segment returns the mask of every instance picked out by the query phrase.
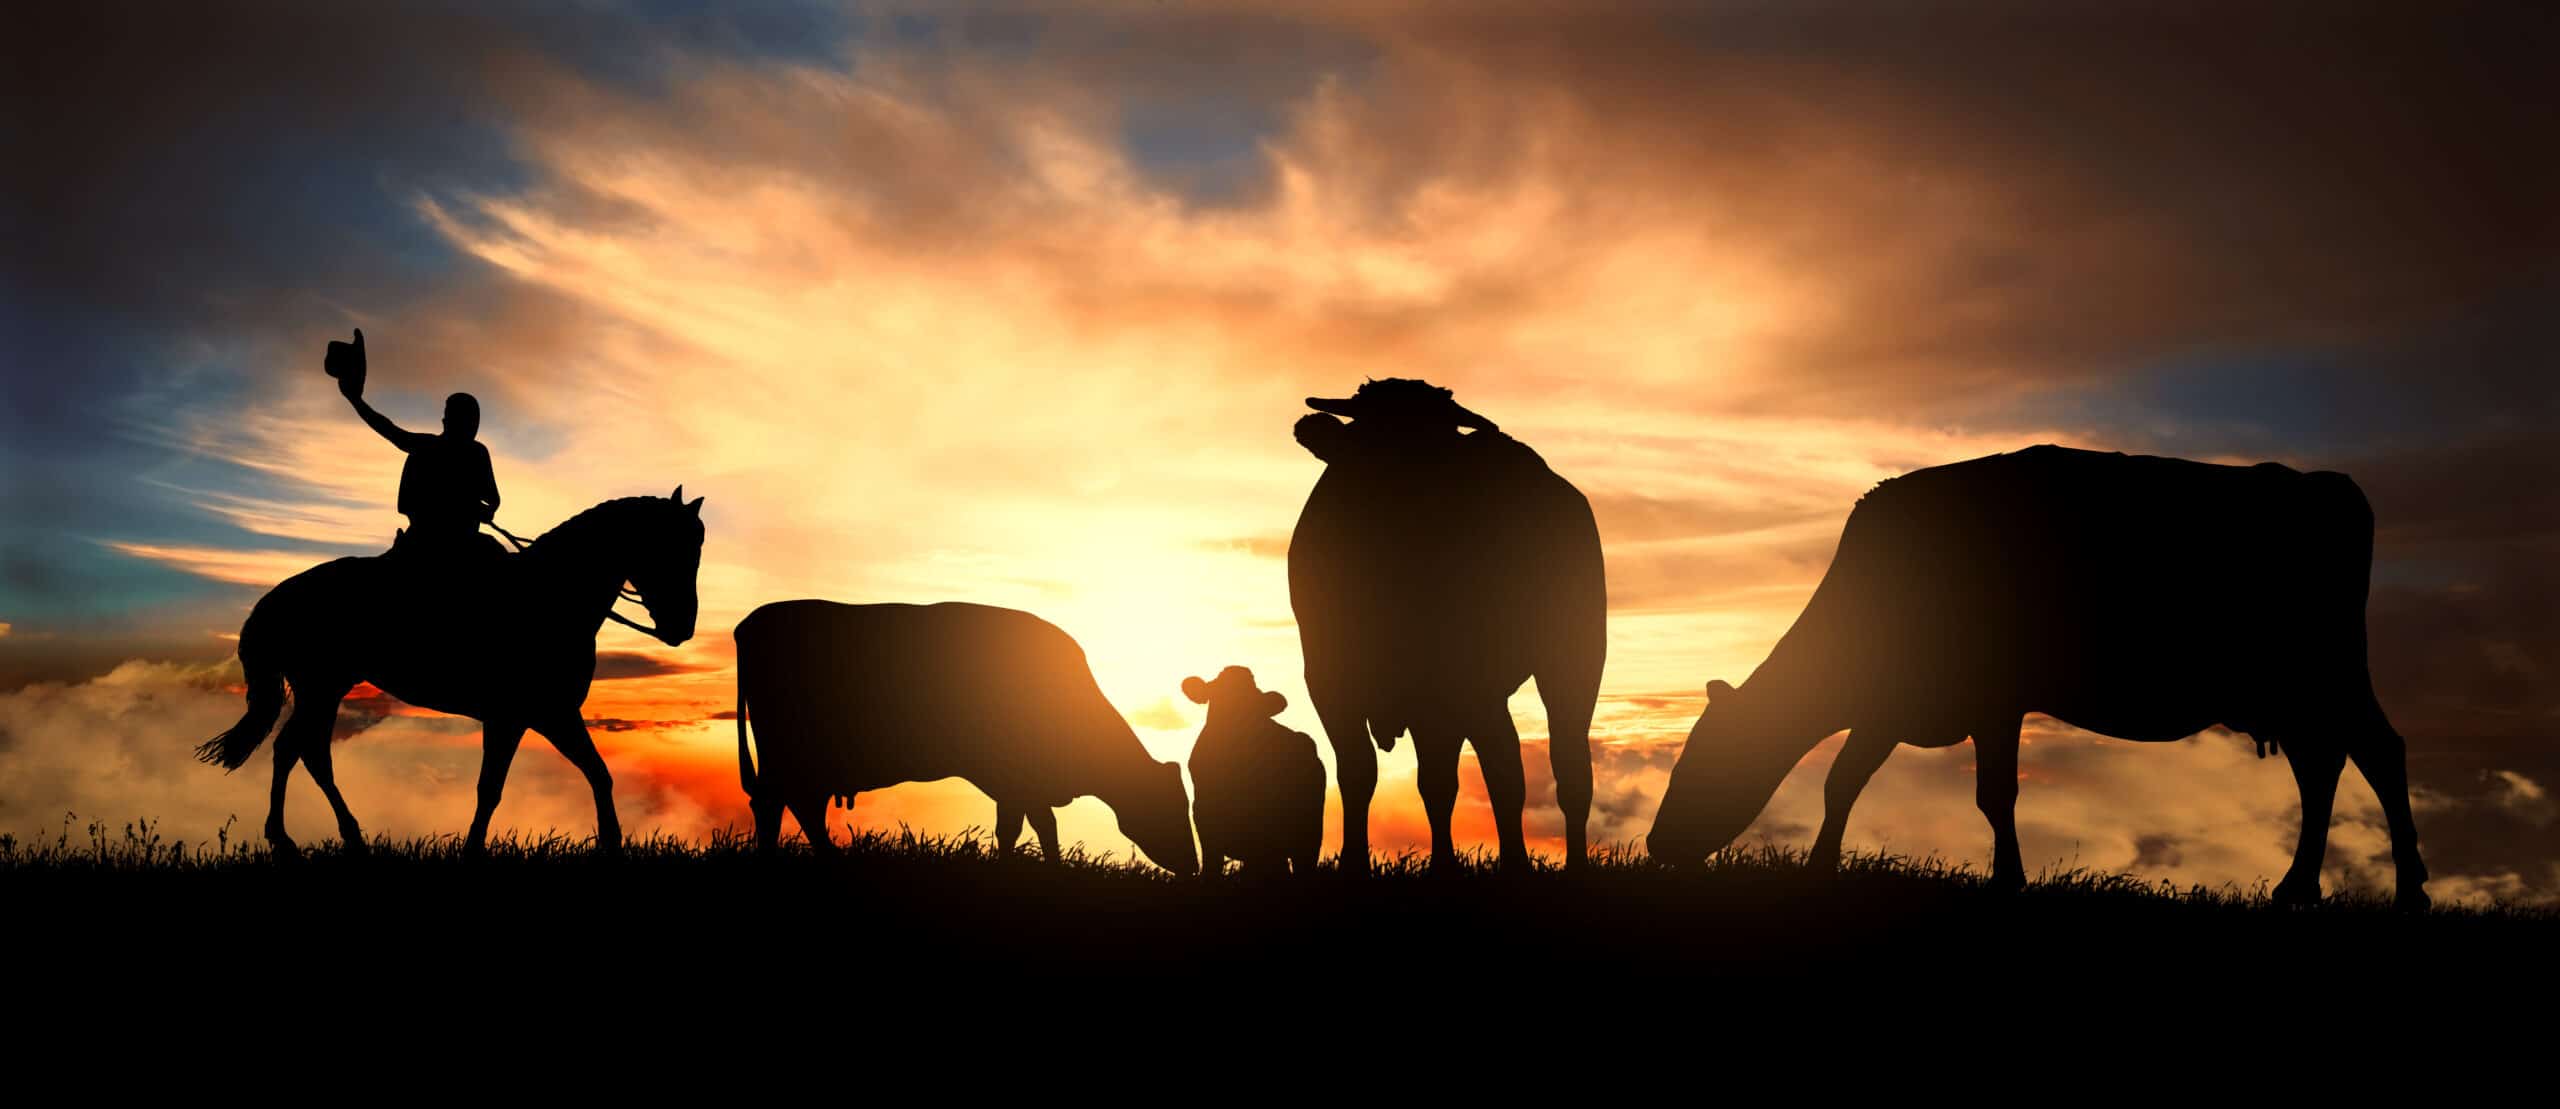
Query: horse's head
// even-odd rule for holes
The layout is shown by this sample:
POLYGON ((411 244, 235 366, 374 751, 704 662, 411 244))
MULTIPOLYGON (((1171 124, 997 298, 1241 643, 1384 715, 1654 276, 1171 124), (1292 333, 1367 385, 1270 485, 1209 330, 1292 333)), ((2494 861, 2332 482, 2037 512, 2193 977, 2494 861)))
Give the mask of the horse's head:
POLYGON ((653 621, 652 635, 671 646, 680 645, 694 634, 698 609, 697 579, 705 530, 700 516, 704 498, 684 501, 680 485, 667 500, 644 499, 645 523, 633 537, 630 549, 633 560, 626 576, 653 621))

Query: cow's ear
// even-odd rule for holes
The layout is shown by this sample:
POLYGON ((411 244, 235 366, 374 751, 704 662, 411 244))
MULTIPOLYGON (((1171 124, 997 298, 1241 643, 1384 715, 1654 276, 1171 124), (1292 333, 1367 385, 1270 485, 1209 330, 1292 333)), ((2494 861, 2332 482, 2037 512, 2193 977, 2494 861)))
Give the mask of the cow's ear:
POLYGON ((1209 685, 1202 679, 1196 676, 1185 678, 1181 684, 1182 692, 1194 703, 1207 704, 1209 700, 1209 685))
POLYGON ((1706 690, 1711 704, 1731 697, 1735 692, 1735 688, 1723 680, 1712 680, 1707 683, 1706 690))
POLYGON ((1341 453, 1346 425, 1335 417, 1319 413, 1311 413, 1298 420, 1292 430, 1298 443, 1319 459, 1328 462, 1335 460, 1341 453))
POLYGON ((1262 716, 1277 716, 1289 709, 1289 699, 1280 695, 1280 691, 1276 689, 1265 691, 1262 696, 1262 716))

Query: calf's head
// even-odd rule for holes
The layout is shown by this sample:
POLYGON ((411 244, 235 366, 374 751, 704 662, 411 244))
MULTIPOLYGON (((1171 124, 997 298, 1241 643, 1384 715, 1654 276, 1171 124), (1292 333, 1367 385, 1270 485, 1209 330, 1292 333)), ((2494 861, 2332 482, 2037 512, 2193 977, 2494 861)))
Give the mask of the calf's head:
POLYGON ((1192 702, 1208 706, 1209 710, 1203 733, 1233 726, 1238 723, 1271 718, 1287 708, 1287 699, 1278 691, 1260 691, 1250 670, 1240 666, 1229 666, 1222 670, 1215 681, 1205 681, 1197 676, 1185 678, 1181 689, 1192 702))

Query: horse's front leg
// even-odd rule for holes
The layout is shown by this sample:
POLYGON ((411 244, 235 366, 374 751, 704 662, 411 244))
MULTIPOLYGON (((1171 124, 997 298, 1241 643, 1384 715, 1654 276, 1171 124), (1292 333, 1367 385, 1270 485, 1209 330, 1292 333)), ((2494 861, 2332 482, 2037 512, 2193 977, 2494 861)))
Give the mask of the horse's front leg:
POLYGON ((464 847, 466 858, 485 858, 488 827, 500 802, 506 777, 525 730, 525 724, 501 720, 485 720, 483 724, 483 759, 478 781, 477 807, 464 847))
POLYGON ((619 854, 622 844, 622 835, 612 797, 612 778, 581 717, 572 712, 564 719, 536 727, 585 777, 593 792, 597 807, 597 848, 601 854, 619 854))

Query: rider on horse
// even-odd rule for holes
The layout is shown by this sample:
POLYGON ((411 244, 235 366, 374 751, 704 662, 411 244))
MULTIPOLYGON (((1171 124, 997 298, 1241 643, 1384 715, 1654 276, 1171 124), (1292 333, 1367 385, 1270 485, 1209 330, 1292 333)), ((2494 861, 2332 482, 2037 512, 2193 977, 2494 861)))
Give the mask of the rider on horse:
POLYGON ((488 451, 476 438, 480 406, 469 393, 454 393, 447 399, 441 436, 404 430, 370 406, 362 397, 366 366, 362 332, 358 329, 352 343, 330 342, 325 367, 365 423, 406 454, 399 486, 397 508, 410 522, 394 546, 395 552, 420 554, 443 562, 501 553, 494 540, 479 534, 480 524, 492 521, 500 500, 488 451))

